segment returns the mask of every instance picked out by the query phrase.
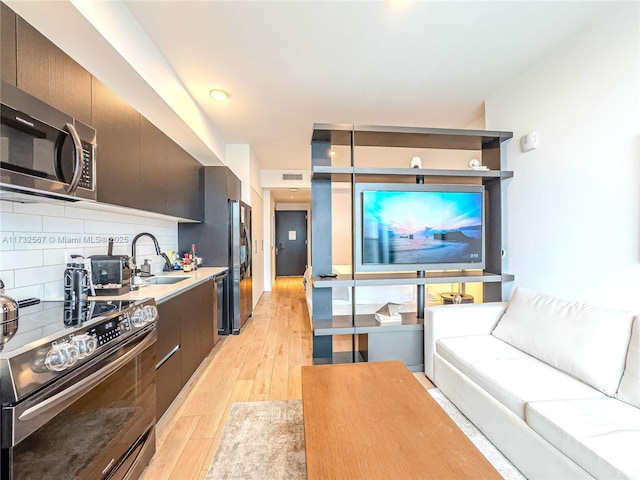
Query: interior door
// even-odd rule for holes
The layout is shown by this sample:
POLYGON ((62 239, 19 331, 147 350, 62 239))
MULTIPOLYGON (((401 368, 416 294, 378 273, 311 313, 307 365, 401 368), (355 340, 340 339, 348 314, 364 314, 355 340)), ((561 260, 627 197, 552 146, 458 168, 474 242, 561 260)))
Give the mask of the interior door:
POLYGON ((302 276, 307 266, 307 215, 306 211, 275 211, 276 235, 276 276, 302 276))

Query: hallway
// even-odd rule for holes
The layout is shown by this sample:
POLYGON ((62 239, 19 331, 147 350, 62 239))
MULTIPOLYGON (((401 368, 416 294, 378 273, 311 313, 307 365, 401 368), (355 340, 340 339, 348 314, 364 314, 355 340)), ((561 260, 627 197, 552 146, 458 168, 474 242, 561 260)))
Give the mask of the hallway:
POLYGON ((240 335, 222 337, 157 425, 157 453, 140 480, 199 480, 204 479, 232 404, 236 402, 274 400, 301 399, 301 365, 312 365, 312 338, 301 277, 281 277, 276 280, 272 292, 264 292, 252 315, 240 335))

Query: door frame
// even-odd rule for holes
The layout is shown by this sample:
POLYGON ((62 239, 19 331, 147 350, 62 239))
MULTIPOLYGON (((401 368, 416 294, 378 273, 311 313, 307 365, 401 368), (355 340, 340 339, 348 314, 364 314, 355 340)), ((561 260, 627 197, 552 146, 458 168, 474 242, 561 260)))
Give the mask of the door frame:
POLYGON ((277 237, 278 229, 278 223, 277 218, 279 212, 299 212, 305 214, 305 224, 306 242, 305 247, 306 251, 305 254, 306 256, 305 269, 309 267, 310 263, 310 211, 309 209, 296 203, 295 208, 275 208, 274 211, 273 237, 274 241, 274 262, 273 269, 274 273, 273 277, 274 279, 278 277, 278 257, 275 253, 278 247, 277 237))

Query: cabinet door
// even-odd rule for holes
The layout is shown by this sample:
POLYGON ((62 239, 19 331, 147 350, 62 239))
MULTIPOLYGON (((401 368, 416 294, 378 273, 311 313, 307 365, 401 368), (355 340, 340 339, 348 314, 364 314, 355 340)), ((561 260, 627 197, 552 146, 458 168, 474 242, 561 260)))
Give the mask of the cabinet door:
POLYGON ((17 33, 17 43, 16 47, 17 67, 16 83, 19 88, 75 118, 87 124, 91 124, 91 101, 92 75, 51 42, 23 19, 18 16, 16 25, 17 33))
POLYGON ((139 155, 138 204, 137 208, 162 213, 166 213, 166 135, 140 114, 140 150, 139 155))
POLYGON ((176 397, 182 388, 181 365, 182 354, 181 337, 181 312, 182 304, 178 296, 158 305, 159 317, 157 325, 158 338, 155 346, 157 363, 161 363, 156 372, 156 419, 160 418, 176 397))
MULTIPOLYGON (((203 324, 208 321, 212 326, 213 319, 211 314, 212 310, 212 298, 213 288, 210 282, 205 282, 179 296, 182 302, 181 335, 183 351, 182 360, 182 377, 183 385, 187 383, 189 379, 200 364, 203 358, 202 351, 202 343, 209 343, 202 338, 203 332, 203 324)), ((211 331, 211 339, 214 334, 211 331)))
POLYGON ((215 282, 212 280, 205 283, 203 288, 200 302, 202 310, 199 316, 200 357, 202 361, 209 353, 212 349, 215 343, 215 337, 217 334, 217 326, 215 314, 215 307, 216 291, 215 282))
POLYGON ((98 201, 111 204, 136 208, 140 200, 140 195, 138 191, 139 165, 139 113, 94 77, 93 82, 93 99, 92 124, 97 133, 97 187, 98 201))
POLYGON ((17 58, 16 54, 16 13, 3 3, 0 3, 0 79, 16 87, 17 58))
POLYGON ((218 320, 223 314, 223 308, 224 302, 222 296, 224 292, 223 285, 223 279, 219 277, 214 278, 213 295, 213 344, 212 349, 219 340, 218 325, 218 320))
POLYGON ((202 220, 203 215, 202 188, 200 174, 202 165, 193 158, 172 140, 167 139, 167 213, 170 215, 197 220, 202 220))
POLYGON ((183 150, 184 166, 185 174, 188 179, 188 188, 185 197, 185 217, 191 219, 202 221, 204 218, 204 204, 203 185, 204 181, 203 176, 203 168, 201 164, 187 153, 183 150))
POLYGON ((166 210, 167 214, 180 217, 183 217, 185 213, 184 201, 185 189, 189 187, 186 180, 186 176, 181 164, 181 148, 171 140, 167 138, 166 145, 166 170, 167 174, 166 179, 166 210))
POLYGON ((181 374, 181 364, 179 355, 174 355, 168 359, 165 363, 156 370, 156 420, 159 420, 166 411, 182 389, 181 374))

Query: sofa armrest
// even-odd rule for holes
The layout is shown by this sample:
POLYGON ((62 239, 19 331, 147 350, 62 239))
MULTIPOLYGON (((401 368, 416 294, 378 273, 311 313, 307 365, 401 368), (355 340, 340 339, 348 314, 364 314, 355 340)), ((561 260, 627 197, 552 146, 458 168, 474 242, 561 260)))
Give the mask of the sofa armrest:
POLYGON ((475 335, 486 335, 491 333, 506 310, 507 302, 491 302, 493 303, 445 305, 433 306, 425 308, 424 325, 424 339, 425 373, 433 382, 434 378, 434 357, 436 350, 436 342, 441 338, 475 335))

